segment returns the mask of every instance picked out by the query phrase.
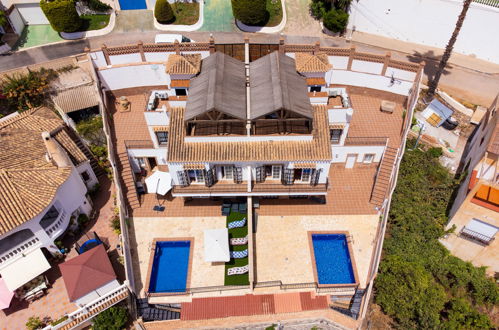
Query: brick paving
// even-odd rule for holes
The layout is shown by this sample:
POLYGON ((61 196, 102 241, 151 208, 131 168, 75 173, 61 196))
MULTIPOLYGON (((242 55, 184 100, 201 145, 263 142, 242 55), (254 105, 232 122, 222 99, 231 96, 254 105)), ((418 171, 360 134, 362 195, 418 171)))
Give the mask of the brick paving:
MULTIPOLYGON (((52 268, 45 273, 50 284, 47 294, 34 302, 28 303, 14 298, 9 308, 0 312, 0 330, 11 330, 26 329, 25 324, 30 316, 37 316, 41 318, 48 317, 54 320, 77 309, 76 305, 70 302, 67 296, 65 285, 60 273, 57 262, 50 261, 52 268)), ((113 209, 114 202, 112 196, 114 193, 114 187, 107 178, 101 178, 101 189, 94 200, 94 208, 97 212, 96 217, 87 227, 85 233, 95 231, 109 248, 108 253, 121 283, 124 279, 124 273, 123 268, 116 260, 117 255, 116 246, 118 242, 118 237, 109 225, 110 220, 114 214, 113 209)), ((65 245, 72 247, 66 258, 69 259, 77 255, 73 245, 65 245)), ((71 239, 72 243, 76 240, 71 239)))

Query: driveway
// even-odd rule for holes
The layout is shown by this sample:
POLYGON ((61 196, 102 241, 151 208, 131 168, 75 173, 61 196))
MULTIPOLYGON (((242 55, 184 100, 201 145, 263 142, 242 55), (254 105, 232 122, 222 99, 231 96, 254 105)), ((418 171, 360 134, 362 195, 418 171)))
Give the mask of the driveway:
POLYGON ((314 36, 323 36, 321 27, 319 21, 314 19, 309 12, 309 5, 312 0, 287 0, 285 1, 287 17, 287 22, 283 33, 293 35, 314 36))
POLYGON ((232 12, 231 0, 205 0, 204 11, 204 22, 201 31, 212 31, 231 32, 235 32, 239 31, 234 23, 234 18, 232 12))

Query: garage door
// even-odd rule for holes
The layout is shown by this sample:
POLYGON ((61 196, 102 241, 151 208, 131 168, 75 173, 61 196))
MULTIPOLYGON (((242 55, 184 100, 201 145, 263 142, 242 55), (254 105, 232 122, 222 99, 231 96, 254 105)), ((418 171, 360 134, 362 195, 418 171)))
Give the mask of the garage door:
POLYGON ((16 6, 18 9, 26 24, 30 25, 49 24, 49 22, 45 16, 39 5, 40 4, 17 4, 16 6))

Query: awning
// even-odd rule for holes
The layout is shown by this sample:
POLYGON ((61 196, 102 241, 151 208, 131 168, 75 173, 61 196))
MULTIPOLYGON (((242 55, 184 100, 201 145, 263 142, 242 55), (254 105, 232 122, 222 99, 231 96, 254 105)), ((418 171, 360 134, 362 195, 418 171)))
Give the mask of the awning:
POLYGON ((4 309, 9 307, 13 296, 14 296, 14 292, 10 290, 9 289, 6 285, 4 280, 0 277, 0 309, 4 309))
POLYGON ((222 229, 210 229, 204 231, 204 241, 205 261, 210 262, 226 262, 230 261, 230 257, 228 235, 228 231, 227 227, 222 229))
POLYGON ((96 88, 93 84, 81 86, 69 89, 57 91, 53 97, 53 101, 61 108, 63 112, 68 113, 96 106, 99 104, 99 97, 97 93, 96 88))
POLYGON ((0 273, 8 289, 13 291, 25 284, 44 272, 51 268, 51 267, 40 248, 27 254, 1 270, 0 273))
POLYGON ((151 176, 145 179, 145 182, 147 187, 148 193, 156 193, 161 195, 165 195, 169 191, 171 190, 172 186, 172 179, 170 173, 161 171, 155 171, 151 176))
POLYGON ((443 104, 436 99, 435 99, 423 110, 422 115, 427 121, 427 122, 433 126, 438 127, 448 118, 453 114, 453 111, 443 104))
POLYGON ((486 238, 493 239, 498 230, 498 228, 494 226, 484 222, 476 219, 472 219, 465 227, 466 230, 471 231, 486 238))

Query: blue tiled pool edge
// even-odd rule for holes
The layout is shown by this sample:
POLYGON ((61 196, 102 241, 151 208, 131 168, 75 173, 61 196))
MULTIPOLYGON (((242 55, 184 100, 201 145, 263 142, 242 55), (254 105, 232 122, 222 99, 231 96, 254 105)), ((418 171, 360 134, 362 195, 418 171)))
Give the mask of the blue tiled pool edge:
POLYGON ((189 276, 192 242, 191 240, 166 240, 162 241, 158 240, 155 244, 154 254, 152 259, 152 263, 148 277, 149 282, 147 287, 148 293, 185 292, 187 287, 187 281, 189 276))
POLYGON ((317 282, 320 285, 345 284, 356 284, 356 277, 353 266, 354 267, 347 240, 345 234, 337 233, 325 233, 315 232, 310 234, 310 238, 313 252, 313 260, 312 260, 317 282))

